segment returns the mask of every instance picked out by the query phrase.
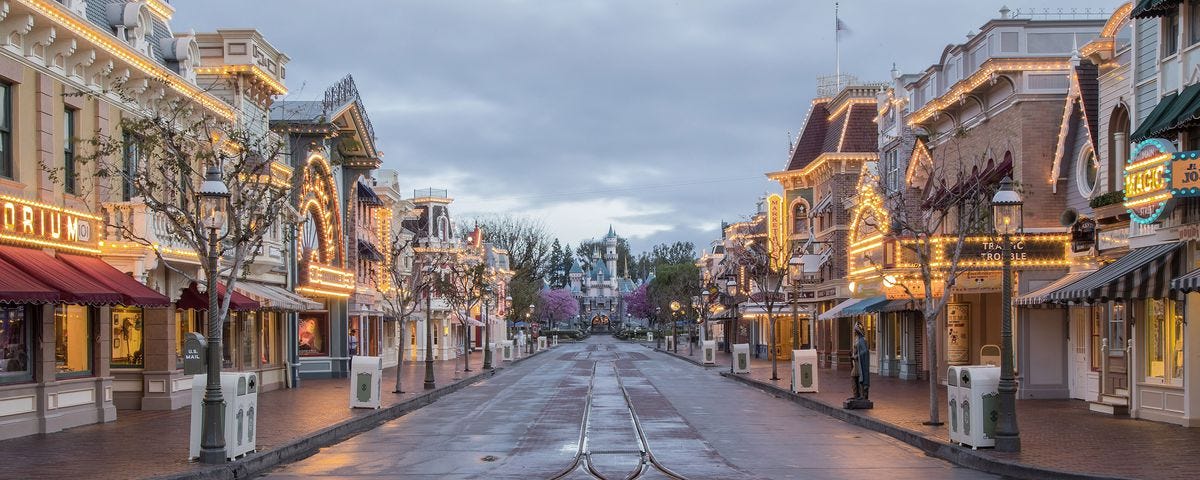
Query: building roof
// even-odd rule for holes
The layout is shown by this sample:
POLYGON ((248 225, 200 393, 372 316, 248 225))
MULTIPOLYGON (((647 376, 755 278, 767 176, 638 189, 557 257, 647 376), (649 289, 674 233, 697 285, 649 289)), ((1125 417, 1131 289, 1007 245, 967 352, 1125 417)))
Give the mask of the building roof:
POLYGON ((878 130, 874 120, 877 113, 874 98, 865 95, 874 90, 859 88, 863 91, 849 94, 845 92, 834 99, 819 99, 814 101, 799 138, 793 148, 787 170, 801 170, 824 153, 874 153, 878 151, 877 135, 878 130), (870 103, 862 100, 870 98, 870 103))
POLYGON ((605 238, 616 238, 617 236, 614 229, 612 225, 610 224, 608 232, 605 238))

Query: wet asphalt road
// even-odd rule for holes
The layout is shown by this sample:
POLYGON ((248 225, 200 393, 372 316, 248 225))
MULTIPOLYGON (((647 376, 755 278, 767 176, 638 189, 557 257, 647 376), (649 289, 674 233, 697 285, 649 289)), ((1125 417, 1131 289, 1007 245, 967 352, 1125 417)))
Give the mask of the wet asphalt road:
MULTIPOLYGON (((437 402, 270 474, 267 478, 423 478, 550 479, 571 466, 584 437, 583 450, 591 453, 565 479, 595 478, 583 468, 588 464, 604 478, 624 478, 640 465, 642 445, 628 404, 633 406, 650 451, 665 468, 689 479, 937 479, 996 478, 933 458, 890 437, 837 421, 747 386, 721 378, 715 372, 606 336, 596 336, 581 344, 565 344, 512 367, 497 376, 447 396, 437 402)), ((647 465, 643 478, 672 478, 647 465)))

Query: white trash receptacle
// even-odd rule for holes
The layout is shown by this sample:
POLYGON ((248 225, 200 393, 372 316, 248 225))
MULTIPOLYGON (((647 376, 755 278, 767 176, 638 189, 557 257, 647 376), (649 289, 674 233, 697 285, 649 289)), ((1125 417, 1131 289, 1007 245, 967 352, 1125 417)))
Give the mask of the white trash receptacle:
POLYGON ((742 343, 733 345, 733 369, 734 373, 749 373, 750 369, 750 351, 749 344, 745 343, 742 343))
POLYGON ((648 342, 652 342, 654 341, 653 332, 647 332, 647 337, 646 337, 648 342))
POLYGON ((666 340, 666 350, 673 350, 674 348, 675 341, 675 337, 673 336, 668 335, 664 337, 666 340))
POLYGON ((552 340, 552 346, 556 347, 557 345, 558 347, 558 335, 553 335, 552 340))
POLYGON ((792 364, 792 391, 795 393, 818 393, 817 351, 813 349, 792 350, 793 357, 792 364))
POLYGON ((512 341, 504 341, 501 345, 501 361, 512 361, 514 357, 514 346, 512 341))
MULTIPOLYGON (((258 412, 257 404, 258 382, 257 374, 242 372, 222 372, 221 377, 221 391, 223 406, 225 447, 227 459, 232 460, 256 449, 256 423, 258 412)), ((207 375, 200 374, 193 376, 189 454, 189 459, 199 458, 201 438, 203 401, 207 375)))
POLYGON ((716 351, 716 341, 712 340, 706 340, 702 342, 703 358, 703 365, 715 365, 716 363, 715 357, 716 351))
POLYGON ((962 443, 962 429, 960 403, 961 402, 960 383, 959 378, 964 367, 958 366, 949 366, 947 370, 947 405, 949 418, 947 420, 947 425, 949 436, 950 443, 962 443))
POLYGON ((962 434, 961 443, 975 448, 995 446, 995 432, 998 415, 998 385, 1000 374, 1000 368, 991 366, 970 366, 963 367, 959 377, 959 385, 962 434))
POLYGON ((350 382, 351 386, 350 397, 350 408, 380 408, 381 396, 381 386, 383 371, 383 357, 371 356, 354 356, 351 360, 350 382))
POLYGON ((543 336, 539 336, 537 340, 537 347, 538 351, 545 350, 547 347, 547 337, 543 336))

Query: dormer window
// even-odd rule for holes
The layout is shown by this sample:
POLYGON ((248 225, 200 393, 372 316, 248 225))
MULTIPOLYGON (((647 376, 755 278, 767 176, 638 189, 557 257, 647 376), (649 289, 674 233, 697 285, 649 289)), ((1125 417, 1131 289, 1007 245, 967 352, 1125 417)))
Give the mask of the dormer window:
POLYGON ((130 2, 114 3, 107 6, 106 13, 107 20, 113 29, 113 33, 120 39, 131 45, 134 49, 146 55, 150 55, 150 46, 147 39, 152 31, 153 25, 151 14, 149 9, 143 1, 128 1, 130 2))
POLYGON ((200 66, 200 59, 199 48, 194 36, 189 35, 180 37, 161 39, 159 49, 170 66, 182 77, 191 83, 195 84, 196 71, 200 66))

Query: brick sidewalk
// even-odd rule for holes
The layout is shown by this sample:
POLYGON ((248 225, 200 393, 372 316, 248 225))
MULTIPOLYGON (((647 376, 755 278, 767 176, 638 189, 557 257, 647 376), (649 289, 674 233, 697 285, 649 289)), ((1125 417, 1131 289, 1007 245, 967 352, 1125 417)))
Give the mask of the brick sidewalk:
MULTIPOLYGON (((1097 414, 1089 411, 1085 402, 1077 400, 1018 400, 1017 409, 1023 451, 1016 453, 1003 453, 988 449, 977 450, 983 457, 1044 469, 1110 477, 1170 479, 1193 479, 1200 473, 1200 428, 1188 428, 1162 423, 1097 414)), ((908 430, 929 439, 948 444, 947 426, 934 427, 921 424, 929 418, 928 384, 926 380, 904 381, 889 377, 872 376, 870 393, 875 409, 854 411, 865 417, 908 430)), ((820 393, 800 395, 840 410, 844 399, 850 396, 851 382, 848 370, 820 369, 818 373, 820 393)), ((765 385, 773 385, 785 390, 790 390, 790 361, 778 361, 779 381, 771 381, 771 364, 769 360, 752 358, 751 373, 743 376, 765 385)), ((718 351, 717 366, 709 369, 729 372, 730 355, 718 351)), ((942 421, 947 422, 945 388, 941 386, 939 396, 939 414, 942 421)), ((692 359, 699 363, 702 350, 696 346, 692 359)), ((686 343, 679 345, 679 356, 687 357, 686 343)))
MULTIPOLYGON (((205 466, 187 461, 191 410, 186 408, 170 411, 120 410, 114 422, 79 427, 60 432, 0 441, 0 449, 10 452, 0 473, 0 478, 60 478, 115 479, 140 478, 197 472, 205 466)), ((349 379, 302 379, 299 388, 276 390, 259 395, 259 417, 257 423, 257 452, 268 451, 309 436, 323 429, 355 418, 369 415, 379 410, 349 408, 349 379)), ((427 393, 423 387, 424 362, 405 362, 402 381, 405 394, 393 394, 395 367, 384 370, 382 407, 396 405, 427 393)), ((482 356, 471 354, 472 372, 461 372, 462 360, 438 361, 435 365, 435 377, 439 391, 481 372, 482 356)), ((498 362, 496 367, 507 366, 510 362, 498 362)))

